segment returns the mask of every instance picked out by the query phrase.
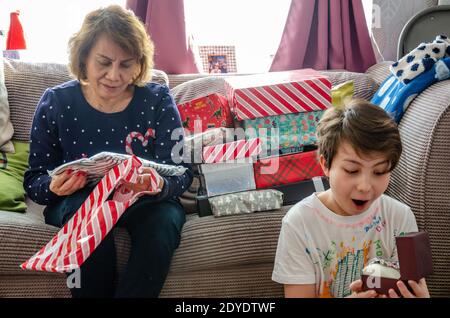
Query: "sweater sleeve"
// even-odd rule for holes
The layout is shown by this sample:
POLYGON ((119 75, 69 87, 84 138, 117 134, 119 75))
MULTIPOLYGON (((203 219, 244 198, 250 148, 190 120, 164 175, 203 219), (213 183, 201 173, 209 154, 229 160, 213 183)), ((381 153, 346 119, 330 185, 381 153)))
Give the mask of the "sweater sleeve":
POLYGON ((164 176, 164 186, 160 194, 155 197, 155 201, 162 201, 169 198, 175 199, 179 197, 182 193, 186 191, 191 184, 193 179, 193 173, 190 165, 183 162, 183 158, 182 147, 184 139, 184 134, 179 113, 175 103, 166 86, 162 86, 159 104, 156 109, 156 137, 154 141, 155 160, 163 164, 182 165, 188 168, 184 174, 180 176, 164 176))
POLYGON ((51 89, 47 89, 44 93, 39 102, 34 117, 30 134, 30 146, 29 167, 24 176, 24 188, 28 196, 37 203, 43 205, 48 205, 56 202, 60 197, 50 191, 49 187, 51 179, 47 171, 53 169, 62 163, 62 157, 58 135, 58 131, 56 123, 56 101, 54 93, 51 89))

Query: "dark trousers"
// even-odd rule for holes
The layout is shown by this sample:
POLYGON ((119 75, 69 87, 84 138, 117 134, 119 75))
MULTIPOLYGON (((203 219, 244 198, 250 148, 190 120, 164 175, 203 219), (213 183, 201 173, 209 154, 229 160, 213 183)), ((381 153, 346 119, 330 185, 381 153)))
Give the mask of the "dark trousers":
MULTIPOLYGON (((127 229, 131 237, 131 253, 124 272, 121 277, 116 288, 114 284, 116 269, 116 252, 112 230, 104 239, 84 263, 80 266, 80 288, 71 288, 72 297, 158 297, 167 276, 173 252, 179 245, 181 229, 185 221, 185 214, 183 208, 179 202, 173 200, 169 200, 157 203, 152 202, 151 198, 144 196, 127 209, 116 225, 127 229)), ((63 226, 72 216, 82 204, 93 189, 87 187, 65 198, 56 205, 47 207, 44 212, 46 223, 59 227, 63 226)))

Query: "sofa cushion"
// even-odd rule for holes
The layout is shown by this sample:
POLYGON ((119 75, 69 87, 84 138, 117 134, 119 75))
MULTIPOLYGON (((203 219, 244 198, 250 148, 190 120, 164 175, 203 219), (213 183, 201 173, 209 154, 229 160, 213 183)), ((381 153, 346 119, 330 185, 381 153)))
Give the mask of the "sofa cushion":
MULTIPOLYGON (((282 218, 291 206, 285 206, 281 210, 263 212, 219 218, 211 216, 200 218, 196 215, 188 215, 187 220, 183 228, 179 248, 175 251, 170 270, 172 272, 198 271, 235 266, 268 263, 273 263, 282 218)), ((0 252, 0 274, 33 274, 33 272, 20 270, 19 265, 35 254, 43 246, 57 233, 58 228, 44 224, 42 213, 43 207, 28 201, 28 209, 26 214, 11 213, 0 211, 0 238, 2 245, 0 252)), ((129 255, 131 241, 128 232, 122 228, 114 228, 117 253, 117 269, 119 273, 123 270, 129 255)))
MULTIPOLYGON (((19 60, 5 59, 5 82, 8 94, 11 115, 11 119, 14 129, 14 139, 25 141, 29 141, 29 133, 36 106, 40 98, 46 89, 57 85, 72 79, 66 64, 50 63, 40 63, 24 62, 19 60)), ((168 77, 163 71, 155 70, 152 73, 152 81, 168 85, 168 77)))
POLYGON ((10 140, 13 134, 13 128, 12 124, 10 120, 10 112, 9 105, 7 97, 7 91, 5 85, 4 68, 3 57, 0 57, 0 151, 7 152, 14 152, 14 148, 10 140))
POLYGON ((29 143, 14 141, 15 153, 6 153, 0 152, 0 210, 3 210, 15 212, 25 212, 26 208, 25 199, 25 192, 23 186, 23 179, 25 171, 28 167, 29 143))

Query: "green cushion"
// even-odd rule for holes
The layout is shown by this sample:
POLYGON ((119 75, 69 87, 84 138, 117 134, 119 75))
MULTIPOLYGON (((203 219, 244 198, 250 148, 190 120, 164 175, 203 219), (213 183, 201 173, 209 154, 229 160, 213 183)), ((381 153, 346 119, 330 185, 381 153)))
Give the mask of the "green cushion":
POLYGON ((23 187, 23 179, 25 170, 28 168, 29 144, 24 142, 13 141, 15 153, 8 153, 0 152, 0 210, 16 212, 25 212, 26 208, 25 199, 25 191, 23 187))

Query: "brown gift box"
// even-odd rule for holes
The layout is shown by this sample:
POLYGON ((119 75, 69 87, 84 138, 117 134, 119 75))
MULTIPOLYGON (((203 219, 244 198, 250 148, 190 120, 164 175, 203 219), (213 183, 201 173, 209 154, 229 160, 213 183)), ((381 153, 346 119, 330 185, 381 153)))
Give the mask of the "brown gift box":
MULTIPOLYGON (((418 281, 422 278, 427 276, 433 273, 431 251, 428 233, 424 232, 414 232, 412 233, 408 233, 402 236, 396 237, 396 243, 400 269, 400 280, 404 281, 406 286, 411 290, 407 281, 410 280, 418 281)), ((388 289, 394 289, 399 296, 401 295, 396 284, 398 280, 381 277, 377 283, 377 278, 367 275, 362 275, 361 277, 363 284, 363 290, 374 289, 378 293, 388 295, 388 289)))

